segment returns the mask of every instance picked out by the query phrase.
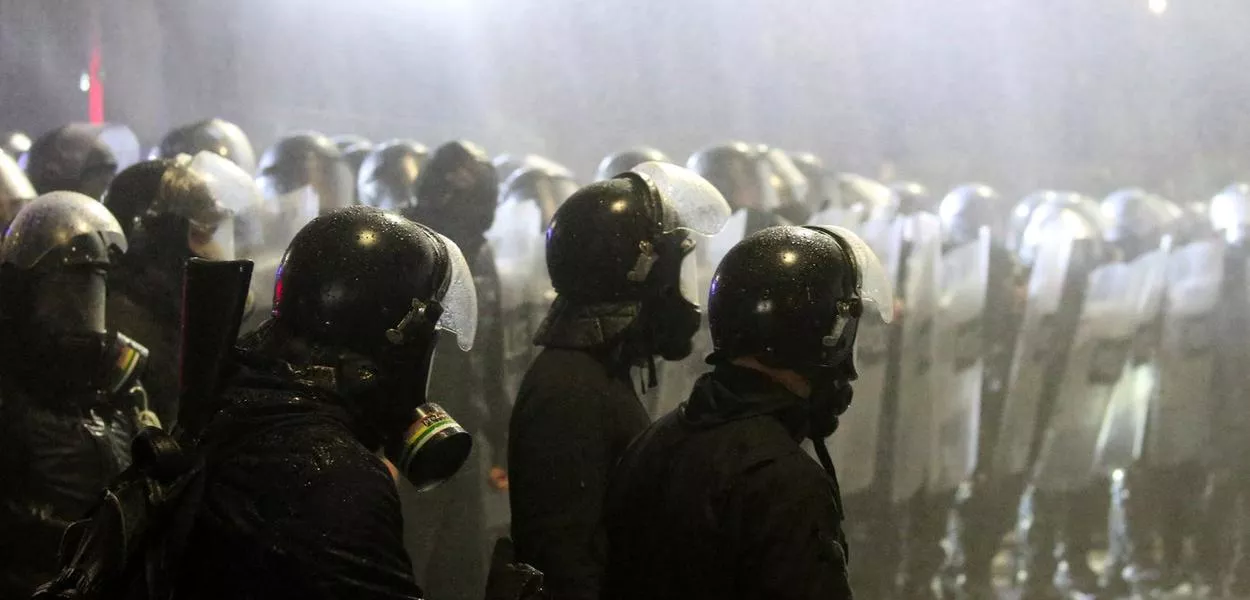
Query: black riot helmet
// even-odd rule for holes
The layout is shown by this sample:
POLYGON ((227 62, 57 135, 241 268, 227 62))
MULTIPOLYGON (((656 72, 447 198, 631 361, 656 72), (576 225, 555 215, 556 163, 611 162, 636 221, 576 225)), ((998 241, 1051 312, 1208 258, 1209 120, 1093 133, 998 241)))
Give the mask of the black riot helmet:
POLYGON ((694 234, 710 235, 723 228, 731 213, 723 197, 711 184, 691 171, 669 163, 647 162, 606 181, 591 184, 578 190, 557 210, 547 231, 546 256, 548 271, 558 297, 538 335, 537 344, 548 346, 588 347, 610 343, 637 321, 642 323, 634 329, 640 337, 635 359, 650 359, 655 353, 674 361, 691 353, 691 338, 700 322, 694 234))
POLYGON ((252 144, 242 129, 232 122, 217 118, 211 118, 181 126, 166 134, 149 158, 174 158, 180 154, 195 155, 202 151, 214 153, 224 157, 237 165, 250 175, 255 174, 257 167, 256 157, 252 144))
POLYGON ((1079 245, 1083 249, 1070 258, 1070 264, 1082 269, 1090 269, 1109 258, 1110 254, 1104 241, 1103 232, 1107 229, 1098 202, 1090 197, 1074 192, 1058 192, 1053 191, 1043 193, 1040 203, 1031 211, 1028 223, 1021 234, 1019 244, 1015 250, 1022 264, 1031 267, 1040 253, 1051 247, 1059 240, 1068 240, 1079 245))
POLYGON ((535 165, 522 168, 513 173, 500 187, 500 206, 510 201, 533 202, 539 209, 541 216, 541 227, 537 234, 542 234, 558 209, 578 188, 571 172, 556 165, 535 165))
MULTIPOLYGON (((359 176, 363 163, 375 148, 374 144, 368 139, 358 135, 346 134, 332 137, 331 140, 339 150, 351 173, 356 202, 361 204, 360 191, 358 186, 359 176)), ((424 152, 424 146, 416 145, 424 152)))
POLYGON ((627 171, 644 162, 672 162, 670 158, 661 151, 653 147, 639 146, 610 154, 604 157, 598 165, 596 173, 596 180, 605 180, 627 171))
POLYGON ((1005 241, 1012 207, 990 186, 978 183, 959 185, 946 194, 937 207, 938 215, 941 221, 946 242, 951 245, 958 245, 968 243, 977 239, 980 229, 984 227, 988 229, 992 239, 1001 245, 1005 241))
POLYGON ((805 223, 812 216, 812 210, 807 206, 806 201, 810 184, 801 170, 793 163, 788 154, 776 148, 762 148, 759 155, 761 171, 765 174, 766 191, 774 197, 766 203, 774 206, 773 212, 793 223, 805 223))
POLYGON ((748 209, 763 211, 771 211, 777 208, 777 195, 770 190, 767 170, 762 168, 759 148, 743 142, 735 142, 727 144, 709 147, 696 152, 687 160, 687 167, 707 180, 720 191, 733 210, 748 209))
POLYGON ((715 363, 745 356, 756 357, 766 365, 803 372, 819 368, 847 367, 849 379, 853 379, 854 367, 851 361, 856 321, 866 309, 875 310, 887 322, 894 313, 890 279, 869 247, 856 235, 843 228, 783 226, 767 228, 748 237, 732 248, 715 271, 709 296, 708 317, 715 351, 708 361, 715 363))
POLYGON ((1129 259, 1158 248, 1165 237, 1179 233, 1184 216, 1183 210, 1179 206, 1163 197, 1138 188, 1125 188, 1112 193, 1102 200, 1100 207, 1106 229, 1104 233, 1106 240, 1117 247, 1129 259))
POLYGON ((25 174, 14 159, 3 151, 0 151, 0 230, 5 229, 23 205, 34 198, 37 194, 25 174))
POLYGON ((869 309, 888 322, 894 311, 888 275, 868 246, 856 234, 841 228, 783 226, 764 229, 736 244, 721 261, 712 280, 707 313, 714 349, 707 362, 717 364, 750 357, 769 367, 795 371, 806 378, 812 387, 809 399, 809 435, 817 439, 829 435, 837 426, 837 418, 850 404, 852 391, 848 383, 856 378, 854 350, 859 321, 869 309))
POLYGON ((412 140, 392 140, 379 145, 372 150, 360 165, 357 183, 358 199, 361 204, 400 214, 410 211, 417 205, 416 182, 428 152, 425 147, 412 140))
POLYGON ((806 178, 808 184, 807 196, 804 200, 805 205, 814 213, 830 208, 846 208, 833 205, 838 198, 836 181, 821 159, 811 152, 790 152, 789 156, 796 169, 806 178))
POLYGON ((1211 228, 1223 236, 1231 244, 1244 244, 1248 234, 1250 234, 1250 184, 1242 183, 1235 183, 1228 186, 1212 199, 1208 207, 1208 216, 1211 228))
POLYGON ((488 155, 478 145, 465 141, 451 141, 436 149, 422 169, 417 180, 417 206, 404 215, 443 233, 463 246, 475 244, 492 227, 499 191, 499 184, 495 169, 488 155))
POLYGON ((7 154, 20 164, 32 145, 32 140, 27 134, 21 131, 11 131, 0 134, 0 151, 7 154))
POLYGON ((902 215, 909 215, 919 212, 934 212, 937 208, 936 202, 925 185, 912 181, 893 182, 890 186, 898 198, 898 212, 902 215))
POLYGON ((10 224, 0 250, 0 312, 11 331, 36 330, 57 336, 102 334, 105 330, 105 272, 116 264, 127 248, 127 242, 119 224, 104 206, 94 199, 75 192, 59 191, 39 196, 24 206, 10 224))
POLYGON ((312 220, 298 232, 285 252, 274 288, 273 315, 269 322, 243 342, 247 353, 281 360, 289 365, 297 378, 331 390, 344 399, 360 423, 356 433, 367 446, 381 449, 418 488, 428 488, 453 474, 468 456, 469 436, 441 409, 426 402, 426 387, 432 355, 441 332, 453 333, 461 349, 470 349, 476 329, 476 292, 466 261, 453 241, 422 225, 372 207, 357 206, 332 212, 312 220))
POLYGON ((355 179, 337 147, 324 135, 312 131, 288 135, 266 150, 259 161, 258 182, 271 211, 288 216, 284 219, 304 222, 308 219, 355 203, 355 179))
POLYGON ((118 171, 138 162, 140 155, 138 139, 131 130, 123 126, 75 123, 60 127, 45 134, 34 142, 26 158, 25 166, 28 177, 38 193, 42 194, 57 190, 74 191, 99 199, 112 179, 118 171))
POLYGON ((868 177, 850 173, 838 174, 835 179, 841 204, 856 214, 861 221, 888 221, 898 216, 900 211, 898 194, 888 186, 868 177))
POLYGON ((126 263, 161 263, 180 277, 182 261, 193 256, 213 260, 233 260, 235 256, 235 218, 253 209, 262 202, 259 189, 247 171, 216 152, 202 151, 193 156, 182 154, 174 158, 149 160, 126 169, 115 178, 102 201, 118 218, 131 243, 126 263))

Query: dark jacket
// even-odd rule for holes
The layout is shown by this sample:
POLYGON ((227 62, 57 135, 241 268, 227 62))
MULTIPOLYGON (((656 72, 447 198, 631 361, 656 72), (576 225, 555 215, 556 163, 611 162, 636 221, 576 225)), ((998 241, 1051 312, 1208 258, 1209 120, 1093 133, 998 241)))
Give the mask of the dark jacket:
POLYGON ((110 280, 106 309, 109 330, 124 332, 148 349, 149 355, 143 378, 144 387, 148 395, 148 406, 157 414, 166 429, 172 427, 177 416, 179 385, 179 365, 181 294, 180 281, 177 287, 157 278, 142 279, 127 271, 110 280))
POLYGON ((251 377, 238 382, 225 393, 229 404, 211 423, 200 442, 204 458, 204 486, 175 588, 177 597, 192 599, 278 599, 282 598, 403 599, 421 598, 422 592, 414 581, 402 538, 402 520, 396 485, 383 460, 356 440, 350 415, 329 395, 269 378, 251 377))
POLYGON ((804 401, 756 371, 723 365, 700 378, 687 402, 652 426, 631 447, 613 476, 604 516, 608 540, 604 598, 637 600, 758 599, 850 599, 845 543, 840 526, 840 503, 835 482, 799 445, 807 419, 804 401))
POLYGON ((97 502, 102 491, 130 462, 130 442, 134 432, 131 416, 105 406, 91 409, 67 399, 61 404, 52 406, 20 391, 12 385, 5 385, 0 405, 0 598, 26 598, 41 584, 51 579, 58 569, 58 551, 63 533, 70 523, 83 517, 97 502))
POLYGON ((599 598, 602 550, 595 547, 603 541, 598 529, 609 473, 634 436, 646 428, 650 421, 628 378, 628 369, 610 369, 608 359, 588 351, 548 347, 538 356, 524 378, 511 419, 509 448, 512 531, 518 558, 544 572, 546 585, 555 600, 595 600, 599 598))

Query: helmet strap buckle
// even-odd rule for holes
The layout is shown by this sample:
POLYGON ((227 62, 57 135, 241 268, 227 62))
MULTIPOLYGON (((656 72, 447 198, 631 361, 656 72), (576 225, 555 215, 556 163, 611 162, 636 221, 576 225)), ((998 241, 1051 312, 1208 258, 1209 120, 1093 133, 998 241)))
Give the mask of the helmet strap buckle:
POLYGON ((387 330, 386 333, 387 340, 394 345, 403 345, 407 339, 407 331, 416 322, 424 318, 426 311, 426 304, 420 300, 413 298, 410 310, 395 327, 387 330))
POLYGON ((639 283, 645 282, 654 265, 658 260, 658 256, 655 252, 652 243, 646 240, 639 242, 639 254, 633 267, 627 274, 627 279, 632 282, 639 283))

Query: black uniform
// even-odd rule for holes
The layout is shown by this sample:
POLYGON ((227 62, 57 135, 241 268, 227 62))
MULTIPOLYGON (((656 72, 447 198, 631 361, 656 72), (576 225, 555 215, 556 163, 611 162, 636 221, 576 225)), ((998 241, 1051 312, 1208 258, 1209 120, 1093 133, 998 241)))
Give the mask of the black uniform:
POLYGON ((839 520, 840 509, 836 484, 798 444, 806 434, 806 402, 757 371, 727 365, 701 377, 686 404, 657 423, 629 449, 614 476, 605 515, 609 552, 604 597, 613 599, 850 598, 846 547, 839 520))
POLYGON ((0 598, 26 597, 55 574, 57 567, 57 554, 63 534, 70 523, 82 517, 96 502, 100 493, 130 462, 129 444, 134 433, 133 416, 92 398, 51 397, 27 393, 15 384, 9 383, 0 388, 0 478, 4 488, 0 495, 0 570, 0 598))
POLYGON ((127 246, 117 221, 95 200, 73 192, 53 192, 31 201, 14 219, 0 253, 0 598, 24 598, 56 573, 58 548, 70 523, 83 517, 99 498, 102 491, 130 462, 130 442, 145 393, 138 380, 147 358, 146 349, 122 335, 104 329, 105 273, 127 246))
POLYGON ((175 593, 185 598, 360 598, 421 598, 402 540, 402 521, 395 482, 382 459, 359 442, 354 432, 362 426, 344 409, 345 401, 326 391, 315 390, 275 376, 252 372, 240 377, 224 395, 227 406, 211 423, 200 443, 204 456, 203 493, 187 543, 186 568, 175 586, 175 593))
POLYGON ((549 346, 537 357, 522 382, 513 413, 509 440, 512 529, 519 557, 545 571, 547 587, 559 598, 592 599, 600 597, 602 541, 599 524, 610 471, 633 438, 651 422, 629 379, 628 365, 615 364, 607 353, 549 346))
POLYGON ((668 163, 646 162, 611 179, 586 186, 574 193, 556 212, 546 235, 546 259, 556 297, 534 340, 544 348, 522 380, 510 427, 511 505, 518 558, 542 570, 554 599, 599 599, 602 574, 599 525, 610 472, 632 438, 650 421, 630 381, 630 369, 641 366, 653 386, 656 356, 677 361, 691 354, 691 339, 700 323, 700 313, 681 283, 683 266, 693 264, 694 233, 711 233, 724 226, 730 208, 715 189, 692 172, 668 163))

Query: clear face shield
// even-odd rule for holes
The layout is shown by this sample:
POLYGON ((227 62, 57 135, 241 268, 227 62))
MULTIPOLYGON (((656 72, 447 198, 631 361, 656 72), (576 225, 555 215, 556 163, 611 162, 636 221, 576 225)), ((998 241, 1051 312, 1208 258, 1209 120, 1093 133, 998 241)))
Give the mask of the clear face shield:
POLYGON ((836 301, 834 326, 822 342, 825 353, 823 361, 826 366, 835 366, 850 358, 852 366, 857 370, 856 359, 857 334, 859 321, 865 313, 874 314, 885 323, 891 323, 894 315, 894 298, 889 273, 865 241, 849 229, 833 226, 811 226, 832 236, 854 262, 857 276, 854 295, 836 301))
MULTIPOLYGON (((678 288, 683 298, 697 307, 702 304, 704 292, 701 288, 698 267, 698 256, 695 250, 699 237, 706 237, 717 233, 725 226, 731 215, 730 207, 721 194, 711 183, 686 168, 664 162, 650 161, 636 166, 630 171, 640 176, 655 190, 662 205, 659 227, 663 235, 681 233, 678 248, 680 259, 678 278, 678 288)), ((647 268, 657 258, 641 256, 639 265, 647 264, 647 268)))
POLYGON ((237 256, 235 222, 235 217, 254 209, 262 203, 261 193, 247 172, 229 159, 213 152, 203 151, 192 157, 181 155, 179 159, 189 170, 197 175, 209 192, 210 203, 173 207, 175 212, 189 221, 188 246, 195 255, 211 260, 232 260, 237 256))
POLYGON ((448 256, 448 278, 446 287, 438 299, 443 311, 437 323, 437 329, 454 334, 461 350, 468 351, 473 347, 477 326, 477 303, 476 288, 467 262, 457 245, 447 237, 437 234, 445 246, 448 256))

